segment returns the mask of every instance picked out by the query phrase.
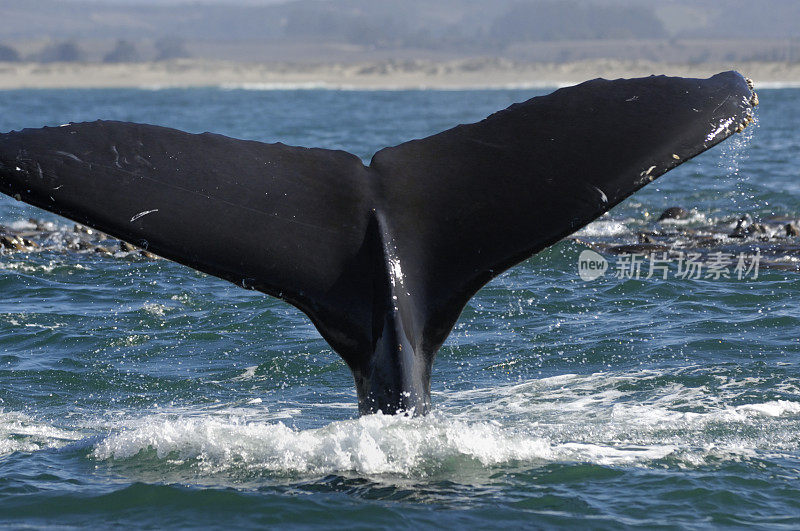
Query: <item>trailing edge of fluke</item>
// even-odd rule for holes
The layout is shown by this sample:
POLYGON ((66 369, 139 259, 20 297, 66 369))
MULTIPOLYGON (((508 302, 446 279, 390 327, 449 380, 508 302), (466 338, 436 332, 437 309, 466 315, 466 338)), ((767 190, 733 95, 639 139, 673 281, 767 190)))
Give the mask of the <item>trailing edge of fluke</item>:
POLYGON ((360 412, 428 412, 430 405, 430 378, 433 359, 469 299, 493 277, 584 226, 657 177, 715 145, 750 123, 757 100, 750 82, 734 71, 700 80, 657 76, 637 79, 593 80, 510 106, 481 121, 377 151, 368 167, 351 153, 238 140, 210 133, 196 135, 153 125, 100 121, 0 134, 0 192, 100 230, 182 264, 285 300, 303 311, 354 373, 360 412))

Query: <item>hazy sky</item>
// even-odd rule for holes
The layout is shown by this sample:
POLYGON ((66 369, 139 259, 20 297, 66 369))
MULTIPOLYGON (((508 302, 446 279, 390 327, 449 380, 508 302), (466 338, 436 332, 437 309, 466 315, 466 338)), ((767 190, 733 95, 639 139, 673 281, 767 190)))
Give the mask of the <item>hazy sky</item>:
MULTIPOLYGON (((290 2, 294 0, 91 0, 92 3, 105 4, 151 4, 160 5, 191 4, 201 3, 206 4, 223 4, 246 5, 265 5, 290 2)), ((70 2, 79 1, 84 2, 87 0, 59 0, 62 2, 70 2)))

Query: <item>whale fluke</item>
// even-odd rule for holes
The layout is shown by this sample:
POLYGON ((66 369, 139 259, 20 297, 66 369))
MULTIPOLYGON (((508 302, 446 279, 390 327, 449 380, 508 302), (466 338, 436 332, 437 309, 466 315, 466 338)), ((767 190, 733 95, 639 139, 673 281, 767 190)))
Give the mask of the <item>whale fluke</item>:
POLYGON ((195 135, 159 126, 102 121, 0 134, 0 191, 196 269, 285 300, 303 311, 354 373, 361 413, 427 412, 430 406, 430 378, 433 359, 469 299, 487 282, 510 267, 581 228, 660 175, 718 143, 749 123, 756 100, 748 81, 731 71, 704 80, 663 77, 590 81, 511 106, 478 122, 378 151, 368 166, 347 152, 237 140, 210 133, 195 135))

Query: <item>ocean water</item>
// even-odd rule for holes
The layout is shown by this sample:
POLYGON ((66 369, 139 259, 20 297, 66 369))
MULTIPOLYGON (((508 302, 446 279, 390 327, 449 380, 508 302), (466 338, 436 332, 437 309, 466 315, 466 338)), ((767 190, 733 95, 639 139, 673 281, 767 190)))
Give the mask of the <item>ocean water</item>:
MULTIPOLYGON (((358 416, 351 373, 302 314, 286 304, 169 262, 130 255, 109 256, 58 249, 0 256, 0 526, 250 527, 287 524, 341 528, 499 526, 617 528, 796 527, 800 525, 800 286, 796 255, 777 256, 790 267, 764 267, 755 279, 601 278, 587 283, 578 277, 577 258, 585 246, 567 239, 494 280, 472 300, 434 363, 432 414, 426 417, 358 416)), ((167 89, 163 90, 41 90, 0 92, 0 131, 100 118, 156 123, 195 132, 207 130, 242 138, 345 149, 368 160, 374 150, 470 121, 545 91, 383 91, 167 89)), ((678 204, 706 221, 733 219, 748 212, 755 220, 800 218, 800 89, 761 90, 757 125, 646 187, 580 234, 623 239, 653 226, 661 210, 678 204)), ((69 232, 73 224, 3 196, 0 200, 0 225, 20 227, 30 218, 49 220, 69 232)))

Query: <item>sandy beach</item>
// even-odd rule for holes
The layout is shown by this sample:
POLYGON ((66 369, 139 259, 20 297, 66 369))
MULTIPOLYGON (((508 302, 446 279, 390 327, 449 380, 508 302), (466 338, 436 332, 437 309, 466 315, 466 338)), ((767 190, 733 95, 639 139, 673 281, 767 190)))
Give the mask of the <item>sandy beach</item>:
POLYGON ((125 64, 73 63, 0 63, 0 90, 31 88, 156 88, 214 86, 257 89, 301 88, 362 89, 368 90, 429 88, 436 89, 502 88, 508 87, 527 88, 563 86, 598 77, 611 79, 659 74, 694 77, 705 77, 721 71, 735 69, 752 78, 758 87, 800 86, 800 64, 757 62, 722 64, 712 63, 687 65, 638 61, 598 60, 564 63, 517 63, 501 59, 480 58, 440 62, 420 60, 385 61, 344 64, 239 63, 218 61, 187 60, 125 64))

